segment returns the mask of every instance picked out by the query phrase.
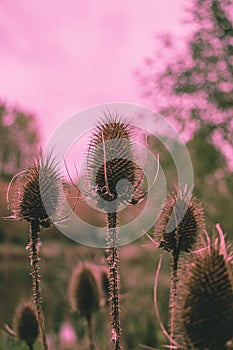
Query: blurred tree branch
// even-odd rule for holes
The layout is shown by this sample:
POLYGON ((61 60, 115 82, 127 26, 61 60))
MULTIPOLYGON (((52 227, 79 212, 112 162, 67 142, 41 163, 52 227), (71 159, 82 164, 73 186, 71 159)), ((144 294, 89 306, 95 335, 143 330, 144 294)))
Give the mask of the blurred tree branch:
POLYGON ((161 36, 163 46, 154 57, 146 59, 144 67, 135 73, 142 89, 143 95, 153 108, 169 118, 187 135, 191 136, 196 129, 204 128, 208 133, 207 137, 216 144, 216 138, 218 146, 225 142, 233 153, 233 46, 232 1, 220 0, 194 0, 189 12, 190 22, 194 28, 186 43, 186 47, 177 53, 175 42, 171 35, 161 36))

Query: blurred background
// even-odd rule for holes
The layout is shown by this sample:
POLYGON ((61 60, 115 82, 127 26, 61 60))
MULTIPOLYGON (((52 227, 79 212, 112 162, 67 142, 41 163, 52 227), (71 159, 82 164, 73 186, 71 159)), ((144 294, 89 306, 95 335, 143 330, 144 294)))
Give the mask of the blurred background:
MULTIPOLYGON (((184 139, 191 156, 195 179, 194 191, 202 201, 206 215, 208 233, 213 233, 216 223, 220 223, 229 240, 233 240, 233 176, 233 3, 227 0, 176 0, 127 1, 78 1, 62 2, 41 0, 38 4, 24 0, 20 1, 3 0, 0 4, 0 164, 0 216, 9 215, 6 202, 6 191, 10 179, 32 161, 57 127, 70 116, 94 104, 115 101, 141 104, 161 113, 174 124, 184 139)), ((128 350, 140 349, 139 344, 156 347, 166 343, 155 317, 153 306, 153 287, 155 270, 159 252, 144 238, 121 249, 121 277, 123 342, 128 350)), ((105 254, 103 250, 81 246, 65 237, 55 229, 41 233, 42 245, 41 251, 45 318, 52 348, 61 335, 64 324, 68 324, 75 330, 77 338, 82 342, 85 337, 85 323, 79 315, 71 312, 67 298, 68 283, 73 269, 80 261, 91 260, 98 264, 103 263, 105 254)), ((27 225, 23 223, 9 222, 0 219, 0 329, 6 323, 11 326, 15 308, 21 299, 31 295, 31 279, 29 275, 28 254, 25 249, 28 242, 27 225)), ((169 154, 159 141, 151 137, 148 142, 152 151, 160 154, 161 165, 165 173, 168 189, 173 190, 176 183, 176 170, 169 154)), ((166 325, 168 320, 169 259, 167 253, 161 276, 160 307, 162 319, 166 325)), ((96 314, 96 323, 101 331, 97 331, 97 344, 105 344, 111 336, 106 328, 107 307, 96 314)), ((0 340, 0 349, 6 349, 3 344, 5 340, 0 340)), ((99 221, 97 215, 93 219, 99 221)))

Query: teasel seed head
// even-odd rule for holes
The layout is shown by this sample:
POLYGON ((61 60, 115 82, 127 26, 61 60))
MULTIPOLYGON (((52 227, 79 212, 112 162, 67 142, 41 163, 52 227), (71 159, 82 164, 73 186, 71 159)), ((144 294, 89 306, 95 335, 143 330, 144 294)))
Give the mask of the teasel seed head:
POLYGON ((97 283, 93 273, 89 266, 84 264, 73 271, 72 278, 71 278, 69 294, 71 307, 79 312, 81 316, 85 317, 89 320, 94 312, 99 308, 99 292, 97 283))
POLYGON ((18 338, 24 341, 31 348, 38 337, 39 335, 39 327, 35 309, 34 308, 33 304, 30 302, 23 302, 18 308, 15 315, 14 320, 14 329, 16 334, 18 338))
POLYGON ((137 167, 134 161, 133 150, 132 131, 129 125, 123 121, 121 119, 117 114, 113 117, 110 112, 108 116, 97 125, 95 133, 92 136, 92 138, 88 152, 88 169, 91 186, 94 190, 97 197, 97 202, 98 206, 107 210, 107 212, 113 201, 117 206, 122 203, 129 203, 132 198, 135 185, 137 178, 137 167))
POLYGON ((33 165, 27 168, 15 176, 15 180, 10 183, 8 190, 8 204, 13 213, 13 217, 17 220, 25 220, 29 222, 35 221, 39 223, 42 227, 47 228, 52 224, 51 218, 55 219, 61 207, 61 202, 62 184, 61 177, 56 168, 56 162, 51 155, 44 159, 42 155, 33 163, 33 165), (9 194, 13 191, 12 195, 9 194), (44 204, 44 203, 46 203, 46 208, 44 204))
POLYGON ((194 262, 188 265, 186 269, 186 279, 181 283, 179 295, 180 295, 178 308, 179 312, 178 321, 181 337, 184 343, 192 349, 202 350, 206 349, 211 350, 227 349, 229 344, 233 338, 233 283, 232 256, 225 257, 217 246, 212 245, 211 247, 201 250, 195 258, 194 262))
POLYGON ((205 230, 205 225, 204 212, 201 204, 196 197, 185 193, 187 192, 179 192, 177 193, 173 193, 167 197, 158 220, 155 226, 155 238, 160 243, 159 247, 171 252, 190 252, 195 248, 199 239, 199 236, 203 234, 205 230))

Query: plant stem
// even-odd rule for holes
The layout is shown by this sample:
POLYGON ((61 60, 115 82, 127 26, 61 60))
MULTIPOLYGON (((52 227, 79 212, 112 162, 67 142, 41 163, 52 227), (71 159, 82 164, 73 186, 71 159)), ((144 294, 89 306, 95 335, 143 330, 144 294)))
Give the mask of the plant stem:
POLYGON ((31 344, 27 344, 29 349, 30 350, 34 350, 33 344, 29 343, 31 344))
POLYGON ((95 347, 93 337, 92 322, 92 320, 91 315, 88 315, 87 318, 88 330, 88 334, 90 342, 90 350, 95 350, 95 347))
POLYGON ((31 268, 31 273, 33 284, 33 297, 36 308, 38 321, 41 333, 44 350, 48 350, 48 347, 46 339, 44 320, 43 312, 41 306, 42 302, 41 293, 40 281, 39 260, 40 262, 38 245, 40 241, 39 235, 40 229, 38 220, 31 220, 31 226, 29 234, 30 239, 29 248, 29 256, 31 268))
MULTIPOLYGON (((177 290, 178 277, 177 275, 178 267, 178 263, 180 251, 177 247, 175 250, 174 248, 172 255, 173 255, 172 274, 172 279, 171 284, 172 282, 171 291, 170 303, 171 313, 171 318, 170 331, 170 335, 171 341, 173 340, 174 336, 175 312, 176 308, 177 290)), ((171 342, 170 341, 170 346, 174 345, 171 342)))
POLYGON ((119 277, 118 264, 119 260, 118 255, 118 231, 117 212, 108 213, 107 218, 108 231, 107 232, 107 250, 108 256, 107 260, 109 267, 109 282, 110 296, 109 298, 111 310, 112 337, 112 340, 114 344, 114 350, 121 350, 120 341, 121 330, 120 321, 120 315, 119 284, 119 277))

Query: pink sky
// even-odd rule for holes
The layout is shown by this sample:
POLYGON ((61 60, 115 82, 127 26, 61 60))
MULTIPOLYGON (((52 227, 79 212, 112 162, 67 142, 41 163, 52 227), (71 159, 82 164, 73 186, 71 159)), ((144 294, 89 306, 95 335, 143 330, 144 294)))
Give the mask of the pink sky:
POLYGON ((168 32, 182 34, 183 28, 180 24, 183 14, 185 0, 130 0, 126 1, 120 0, 74 0, 70 1, 44 0, 37 2, 26 0, 15 1, 11 0, 1 0, 0 5, 0 97, 7 100, 9 104, 16 103, 21 107, 36 114, 39 118, 43 140, 46 141, 54 130, 66 119, 80 110, 95 104, 118 101, 142 103, 133 72, 138 67, 142 64, 144 57, 152 55, 155 45, 155 36, 162 32, 168 32))

